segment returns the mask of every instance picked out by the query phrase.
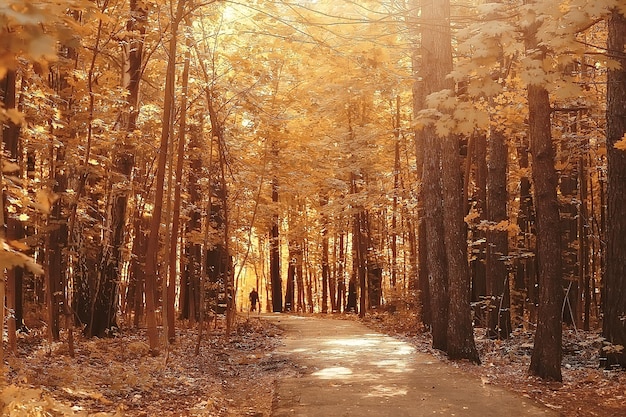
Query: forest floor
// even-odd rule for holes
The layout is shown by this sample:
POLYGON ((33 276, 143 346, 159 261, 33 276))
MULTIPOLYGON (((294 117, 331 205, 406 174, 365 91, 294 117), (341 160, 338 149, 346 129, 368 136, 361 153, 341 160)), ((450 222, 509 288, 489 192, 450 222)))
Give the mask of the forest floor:
MULTIPOLYGON (((87 340, 77 337, 74 357, 70 356, 65 342, 48 343, 42 329, 32 329, 30 333, 19 335, 17 356, 6 354, 5 366, 0 383, 0 416, 85 416, 172 417, 176 416, 257 417, 271 417, 276 381, 302 375, 302 369, 284 355, 278 353, 277 349, 283 342, 283 332, 271 323, 255 316, 248 318, 240 315, 235 332, 229 336, 225 335, 222 323, 206 332, 196 356, 197 330, 183 325, 177 329, 177 341, 157 357, 150 356, 144 329, 125 329, 114 338, 87 340)), ((601 341, 597 333, 565 330, 564 335, 563 383, 548 383, 527 375, 532 347, 532 333, 519 330, 507 341, 490 341, 477 329, 476 342, 481 355, 482 365, 448 361, 442 353, 431 349, 429 335, 420 331, 413 313, 370 314, 363 323, 379 332, 389 334, 414 346, 418 352, 426 353, 479 379, 482 384, 504 387, 568 417, 598 416, 607 417, 626 416, 626 373, 618 370, 608 371, 598 368, 601 341)), ((334 319, 358 320, 354 315, 332 315, 334 319)))
POLYGON ((17 356, 8 355, 8 371, 0 384, 0 416, 151 417, 213 416, 220 417, 265 417, 270 415, 275 381, 294 372, 287 360, 274 357, 273 352, 280 341, 281 331, 274 326, 257 318, 238 317, 235 332, 226 337, 222 320, 205 332, 197 356, 195 350, 198 340, 196 328, 177 327, 177 341, 156 357, 150 356, 145 329, 125 329, 113 338, 86 340, 77 335, 74 358, 69 355, 67 343, 57 342, 49 344, 39 329, 31 329, 31 333, 19 335, 17 356))

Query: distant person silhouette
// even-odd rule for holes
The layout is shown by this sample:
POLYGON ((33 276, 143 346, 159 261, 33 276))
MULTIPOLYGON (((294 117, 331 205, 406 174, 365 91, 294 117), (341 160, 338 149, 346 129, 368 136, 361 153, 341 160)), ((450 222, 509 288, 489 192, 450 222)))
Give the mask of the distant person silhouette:
POLYGON ((250 305, 250 311, 256 311, 257 305, 258 300, 259 302, 259 297, 258 293, 255 288, 253 288, 249 295, 250 305))

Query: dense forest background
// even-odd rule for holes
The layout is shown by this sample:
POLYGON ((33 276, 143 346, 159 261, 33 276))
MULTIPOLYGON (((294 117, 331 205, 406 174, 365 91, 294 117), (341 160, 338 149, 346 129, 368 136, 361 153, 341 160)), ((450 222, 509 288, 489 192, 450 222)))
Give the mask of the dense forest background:
POLYGON ((65 0, 5 0, 0 6, 0 119, 3 123, 1 264, 6 270, 5 285, 0 285, 8 354, 17 352, 18 332, 42 327, 50 341, 63 341, 73 353, 76 331, 87 337, 113 336, 123 328, 146 327, 150 351, 156 355, 175 340, 181 322, 196 328, 201 338, 203 323, 223 313, 229 331, 237 311, 248 310, 248 291, 258 287, 264 310, 312 313, 419 311, 420 325, 432 332, 432 345, 452 358, 479 362, 472 327, 484 328, 493 340, 507 339, 518 328, 535 332, 530 373, 549 380, 561 381, 562 327, 597 331, 603 341, 601 366, 626 366, 626 213, 626 7, 622 1, 549 0, 492 2, 432 0, 331 1, 65 0))

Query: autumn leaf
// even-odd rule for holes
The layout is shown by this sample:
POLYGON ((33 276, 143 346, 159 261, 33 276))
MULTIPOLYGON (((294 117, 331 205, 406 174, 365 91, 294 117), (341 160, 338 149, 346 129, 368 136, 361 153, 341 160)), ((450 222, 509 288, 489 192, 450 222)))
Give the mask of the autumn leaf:
POLYGON ((51 209, 55 202, 58 200, 59 196, 46 189, 42 189, 37 191, 35 201, 31 203, 31 206, 45 214, 50 214, 51 209))
POLYGON ((621 139, 613 144, 614 148, 624 151, 626 151, 626 133, 621 139))
POLYGON ((464 217, 464 221, 469 224, 472 223, 473 220, 480 218, 480 213, 479 215, 478 211, 472 210, 469 214, 464 217))
POLYGON ((10 161, 2 160, 2 172, 5 174, 11 173, 18 172, 20 169, 19 165, 10 161))
POLYGON ((19 111, 16 109, 13 108, 5 110, 5 114, 8 120, 12 123, 16 125, 22 125, 24 121, 24 115, 19 111))

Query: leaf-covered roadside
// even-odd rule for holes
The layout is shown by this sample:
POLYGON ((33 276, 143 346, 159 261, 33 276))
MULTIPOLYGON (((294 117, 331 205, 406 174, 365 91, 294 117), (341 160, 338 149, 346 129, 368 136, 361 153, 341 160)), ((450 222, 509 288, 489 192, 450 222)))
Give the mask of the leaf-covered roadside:
POLYGON ((532 332, 516 329, 508 340, 492 340, 486 337, 485 329, 475 328, 476 343, 483 365, 477 366, 465 361, 450 362, 444 353, 431 348, 431 339, 429 334, 420 330, 421 325, 415 312, 402 312, 397 314, 382 313, 369 315, 364 319, 366 324, 375 328, 379 331, 401 337, 413 344, 421 351, 430 353, 460 369, 478 377, 482 383, 503 387, 540 403, 568 417, 588 417, 592 416, 613 417, 624 416, 626 408, 626 373, 621 370, 605 370, 599 367, 602 340, 597 333, 568 329, 563 332, 563 383, 547 382, 527 374, 533 345, 532 332))
POLYGON ((221 324, 215 329, 212 324, 208 334, 202 341, 199 356, 194 354, 198 331, 181 326, 177 341, 167 352, 155 357, 150 356, 144 332, 130 330, 110 339, 81 340, 77 343, 76 356, 71 358, 64 344, 47 345, 44 335, 36 331, 23 336, 18 357, 10 357, 7 381, 3 381, 0 396, 0 414, 4 416, 195 416, 269 416, 275 381, 279 376, 290 372, 286 361, 273 357, 272 352, 279 342, 279 330, 257 318, 239 318, 235 332, 227 337, 221 324))

